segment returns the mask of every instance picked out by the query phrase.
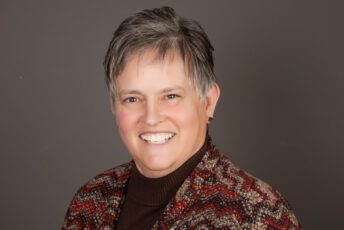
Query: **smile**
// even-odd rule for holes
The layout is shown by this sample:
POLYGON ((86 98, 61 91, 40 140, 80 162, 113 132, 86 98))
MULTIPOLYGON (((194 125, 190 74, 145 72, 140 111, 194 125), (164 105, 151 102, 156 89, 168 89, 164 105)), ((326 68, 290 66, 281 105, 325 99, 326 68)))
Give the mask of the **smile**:
POLYGON ((155 134, 142 134, 141 133, 140 138, 146 142, 153 144, 162 144, 173 138, 176 134, 174 133, 159 133, 155 134))

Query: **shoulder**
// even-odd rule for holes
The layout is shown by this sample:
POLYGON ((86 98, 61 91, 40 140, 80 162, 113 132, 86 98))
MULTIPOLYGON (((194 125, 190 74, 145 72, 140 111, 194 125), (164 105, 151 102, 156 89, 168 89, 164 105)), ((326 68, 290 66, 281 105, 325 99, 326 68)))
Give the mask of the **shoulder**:
POLYGON ((82 228, 89 227, 94 228, 101 223, 103 214, 111 207, 113 208, 119 206, 121 201, 126 184, 130 175, 131 164, 127 163, 108 170, 96 176, 81 187, 75 194, 67 211, 65 218, 64 228, 82 228))
POLYGON ((105 199, 114 192, 119 191, 126 185, 128 178, 130 174, 130 167, 131 169, 130 163, 127 163, 105 171, 99 174, 83 185, 77 192, 74 198, 82 197, 84 198, 90 198, 94 196, 105 199))
POLYGON ((204 181, 201 191, 201 197, 203 208, 208 204, 210 210, 215 211, 217 217, 215 222, 224 218, 220 223, 223 224, 227 220, 231 219, 230 224, 237 223, 237 226, 253 229, 270 228, 279 229, 283 227, 286 229, 297 229, 301 228, 295 215, 290 205, 278 191, 263 181, 251 175, 233 164, 227 156, 215 149, 203 158, 203 168, 209 173, 202 173, 204 181))

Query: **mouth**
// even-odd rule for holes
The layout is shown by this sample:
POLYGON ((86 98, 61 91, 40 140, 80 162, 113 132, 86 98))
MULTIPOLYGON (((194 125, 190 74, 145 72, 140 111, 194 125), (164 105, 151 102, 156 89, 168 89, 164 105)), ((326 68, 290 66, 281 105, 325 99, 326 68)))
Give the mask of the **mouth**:
POLYGON ((165 143, 169 140, 173 138, 176 134, 172 132, 167 132, 165 133, 146 134, 142 134, 138 136, 144 141, 151 144, 161 144, 165 143))

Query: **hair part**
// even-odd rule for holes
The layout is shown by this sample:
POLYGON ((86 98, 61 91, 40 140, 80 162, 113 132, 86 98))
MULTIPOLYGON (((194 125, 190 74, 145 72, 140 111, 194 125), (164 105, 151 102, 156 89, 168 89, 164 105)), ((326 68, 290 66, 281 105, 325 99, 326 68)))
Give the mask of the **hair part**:
POLYGON ((108 49, 103 63, 106 74, 106 81, 112 100, 115 100, 117 94, 116 83, 116 78, 125 67, 126 62, 133 54, 142 53, 148 50, 153 49, 157 51, 157 58, 164 59, 168 52, 174 52, 180 54, 188 73, 191 82, 196 89, 202 100, 215 81, 213 54, 214 49, 209 40, 205 32, 198 22, 180 17, 176 14, 173 8, 165 6, 165 7, 150 9, 141 11, 129 17, 122 22, 114 33, 108 49))

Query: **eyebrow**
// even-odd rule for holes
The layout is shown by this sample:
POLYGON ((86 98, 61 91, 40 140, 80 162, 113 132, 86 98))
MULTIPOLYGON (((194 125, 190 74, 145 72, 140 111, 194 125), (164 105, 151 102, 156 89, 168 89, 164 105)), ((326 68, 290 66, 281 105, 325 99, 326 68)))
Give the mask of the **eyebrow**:
POLYGON ((122 90, 118 92, 119 97, 120 96, 130 94, 143 94, 139 91, 137 90, 122 90))
POLYGON ((172 87, 166 88, 161 91, 162 93, 166 93, 174 91, 178 91, 179 90, 184 91, 185 89, 183 87, 179 86, 174 86, 176 87, 172 87))
MULTIPOLYGON (((124 95, 132 94, 136 94, 143 95, 143 93, 141 91, 137 90, 120 90, 118 94, 120 97, 124 95)), ((167 93, 180 90, 182 91, 186 91, 185 90, 183 87, 179 86, 175 86, 173 87, 169 87, 162 90, 161 89, 161 93, 167 93)))

